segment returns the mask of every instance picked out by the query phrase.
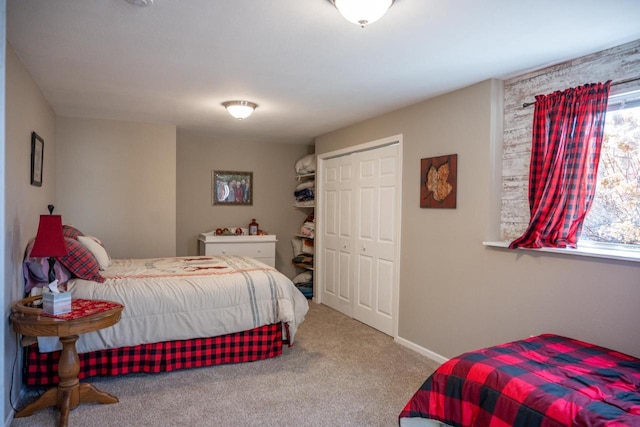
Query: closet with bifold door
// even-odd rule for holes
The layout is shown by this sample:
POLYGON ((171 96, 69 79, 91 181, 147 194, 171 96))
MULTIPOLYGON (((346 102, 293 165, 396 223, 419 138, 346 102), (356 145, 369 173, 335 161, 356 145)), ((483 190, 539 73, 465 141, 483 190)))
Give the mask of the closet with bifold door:
POLYGON ((398 299, 401 208, 402 158, 402 136, 398 135, 347 149, 319 155, 317 173, 316 246, 316 289, 318 301, 391 336, 395 336, 397 332, 397 311, 398 299))

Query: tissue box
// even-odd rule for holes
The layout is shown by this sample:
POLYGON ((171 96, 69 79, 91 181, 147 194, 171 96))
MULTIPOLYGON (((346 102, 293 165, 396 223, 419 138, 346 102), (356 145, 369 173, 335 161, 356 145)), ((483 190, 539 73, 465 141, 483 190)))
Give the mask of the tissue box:
POLYGON ((43 312, 47 314, 53 315, 57 315, 66 313, 71 312, 71 292, 62 292, 58 293, 50 292, 43 292, 43 312))

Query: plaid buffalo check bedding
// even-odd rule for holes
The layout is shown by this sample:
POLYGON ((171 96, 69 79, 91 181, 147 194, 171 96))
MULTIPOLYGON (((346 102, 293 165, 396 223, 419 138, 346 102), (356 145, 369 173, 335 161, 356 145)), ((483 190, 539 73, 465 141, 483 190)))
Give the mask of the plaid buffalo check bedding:
MULTIPOLYGON (((283 336, 281 324, 270 324, 246 331, 215 337, 145 344, 135 346, 100 350, 79 354, 80 370, 78 375, 79 379, 97 376, 114 376, 132 373, 154 373, 231 363, 250 362, 275 357, 282 353, 283 336)), ((25 384, 31 386, 52 386, 59 384, 58 367, 61 351, 42 353, 38 351, 37 344, 26 347, 25 364, 23 374, 25 384)))
POLYGON ((452 426, 608 426, 613 427, 640 426, 640 359, 587 343, 555 335, 547 334, 463 354, 444 363, 424 383, 407 404, 398 419, 417 417, 433 419, 452 426))

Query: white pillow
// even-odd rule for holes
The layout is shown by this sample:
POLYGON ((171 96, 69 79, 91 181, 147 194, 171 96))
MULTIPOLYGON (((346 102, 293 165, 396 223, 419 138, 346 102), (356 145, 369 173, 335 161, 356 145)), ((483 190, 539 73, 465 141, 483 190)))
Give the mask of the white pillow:
POLYGON ((315 154, 310 154, 303 157, 297 161, 295 165, 295 169, 297 174, 303 174, 315 172, 316 166, 316 159, 315 154))
POLYGON ((296 186, 296 191, 298 191, 309 188, 314 188, 315 186, 315 182, 314 180, 310 180, 301 183, 296 186))
POLYGON ((100 270, 104 270, 108 267, 110 262, 110 258, 106 250, 98 239, 94 237, 85 235, 83 236, 78 236, 77 240, 89 249, 95 257, 98 262, 100 270))

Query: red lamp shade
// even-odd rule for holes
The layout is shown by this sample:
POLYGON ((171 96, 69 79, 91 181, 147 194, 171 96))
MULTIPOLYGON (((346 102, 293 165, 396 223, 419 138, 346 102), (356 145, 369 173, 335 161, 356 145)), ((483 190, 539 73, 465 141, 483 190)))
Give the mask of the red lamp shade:
POLYGON ((57 257, 67 255, 67 250, 62 230, 62 223, 60 215, 41 215, 38 230, 30 256, 35 257, 57 257))

